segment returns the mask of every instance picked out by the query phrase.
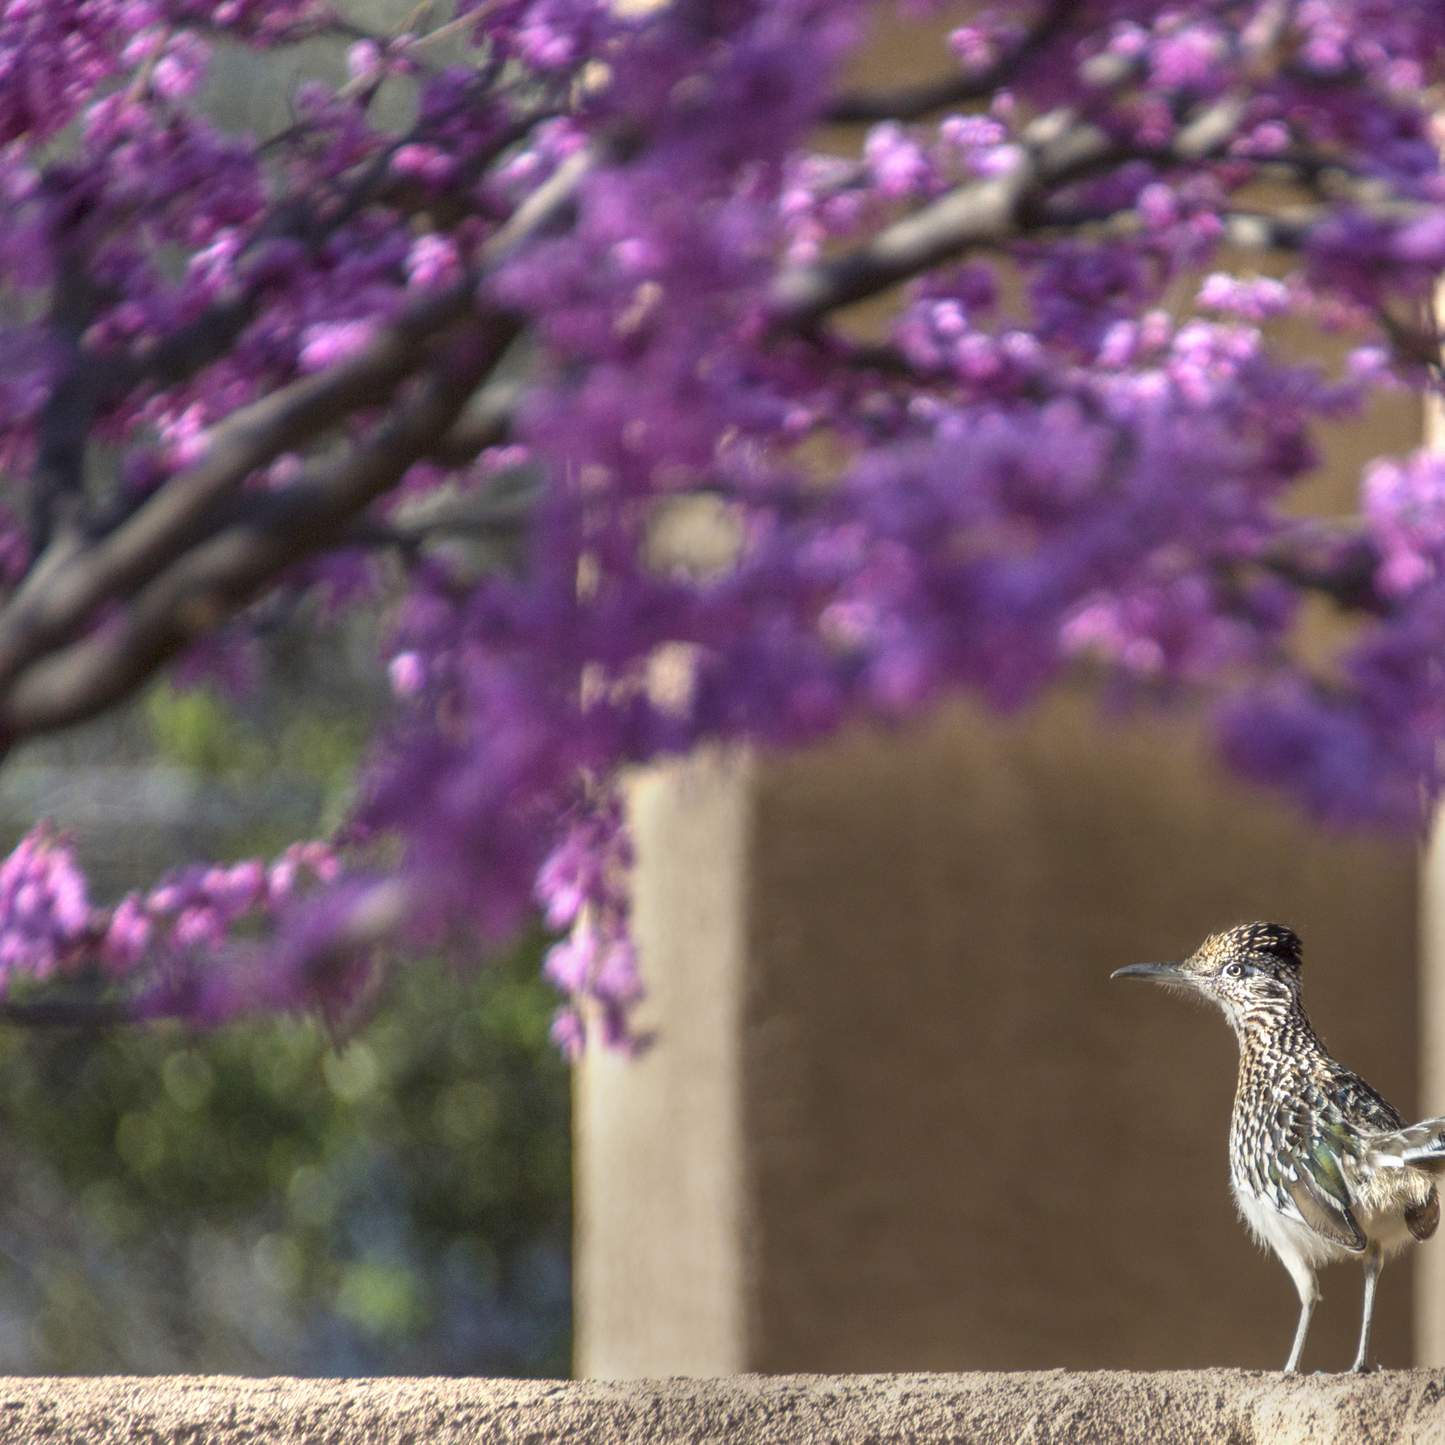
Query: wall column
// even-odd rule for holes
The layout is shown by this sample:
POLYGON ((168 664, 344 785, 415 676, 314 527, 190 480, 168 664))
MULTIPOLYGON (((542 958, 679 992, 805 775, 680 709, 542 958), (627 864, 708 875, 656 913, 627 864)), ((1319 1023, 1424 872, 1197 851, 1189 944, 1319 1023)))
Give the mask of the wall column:
POLYGON ((654 1045, 634 1061, 591 1049, 575 1077, 575 1321, 577 1373, 593 1378, 731 1374, 748 1368, 744 1160, 741 1129, 741 995, 746 973, 752 771, 744 756, 708 755, 641 774, 629 789, 630 822, 637 853, 633 922, 649 992, 640 1027, 656 1032, 654 1045))

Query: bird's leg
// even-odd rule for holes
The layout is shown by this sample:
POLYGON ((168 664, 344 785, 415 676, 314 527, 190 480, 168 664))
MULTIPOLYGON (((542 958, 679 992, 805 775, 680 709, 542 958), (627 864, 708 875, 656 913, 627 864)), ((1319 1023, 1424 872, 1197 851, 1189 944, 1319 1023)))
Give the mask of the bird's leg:
POLYGON ((1350 1372, 1365 1372, 1368 1368, 1367 1357, 1376 1285, 1383 1261, 1382 1253, 1377 1246, 1371 1249, 1365 1260, 1365 1282, 1362 1324, 1357 1353, 1350 1372))
POLYGON ((1296 1331, 1289 1357, 1284 1367, 1284 1373, 1296 1373, 1304 1345, 1313 1309, 1318 1298, 1317 1292, 1306 1294, 1301 1291, 1301 1309, 1296 1331))
POLYGON ((1303 1257, 1292 1253, 1288 1255, 1281 1253, 1280 1257, 1290 1274, 1299 1295, 1301 1307, 1299 1319, 1290 1355, 1284 1367, 1284 1373, 1296 1373, 1313 1310, 1320 1297, 1315 1274, 1303 1257))

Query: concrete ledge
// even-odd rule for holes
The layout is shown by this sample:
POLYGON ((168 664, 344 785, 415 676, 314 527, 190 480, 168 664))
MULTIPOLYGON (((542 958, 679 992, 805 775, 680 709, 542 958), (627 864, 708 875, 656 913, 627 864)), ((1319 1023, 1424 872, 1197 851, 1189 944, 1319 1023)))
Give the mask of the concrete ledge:
POLYGON ((1094 1445, 1117 1441, 1169 1445, 1284 1445, 1288 1442, 1445 1443, 1445 1371, 1391 1371, 1367 1377, 1329 1376, 1295 1378, 1227 1370, 1151 1374, 1059 1371, 1015 1374, 737 1377, 615 1383, 454 1379, 314 1380, 211 1377, 0 1379, 0 1442, 93 1445, 143 1441, 150 1445, 262 1445, 271 1441, 331 1445, 394 1442, 398 1445, 549 1445, 554 1442, 626 1442, 630 1445, 733 1445, 1016 1445, 1094 1445))

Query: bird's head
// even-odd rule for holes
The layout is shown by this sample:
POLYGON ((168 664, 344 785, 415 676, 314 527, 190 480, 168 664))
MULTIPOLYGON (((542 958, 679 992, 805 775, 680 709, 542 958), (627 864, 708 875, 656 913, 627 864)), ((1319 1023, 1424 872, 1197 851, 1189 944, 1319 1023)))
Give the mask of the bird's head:
POLYGON ((1291 929, 1279 924, 1259 922, 1239 926, 1208 937, 1189 957, 1179 962, 1134 964, 1116 970, 1111 977, 1139 977, 1206 996, 1218 1004, 1238 1030, 1246 1019, 1263 1011, 1273 1014, 1291 1009, 1299 999, 1302 949, 1300 939, 1291 929))

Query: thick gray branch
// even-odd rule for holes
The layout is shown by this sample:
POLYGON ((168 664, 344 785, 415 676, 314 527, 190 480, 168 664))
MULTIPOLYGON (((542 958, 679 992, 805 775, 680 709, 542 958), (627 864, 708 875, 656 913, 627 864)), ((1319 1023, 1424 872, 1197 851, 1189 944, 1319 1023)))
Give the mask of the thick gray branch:
MULTIPOLYGON (((99 542, 56 547, 39 560, 0 616, 0 739, 9 740, 86 718, 123 697, 170 655, 243 605, 293 563, 334 544, 349 524, 423 456, 464 454, 504 432, 506 414, 479 407, 463 413, 479 382, 497 365, 517 335, 519 322, 502 314, 479 314, 475 275, 417 302, 352 356, 232 414, 211 431, 204 457, 166 482, 142 507, 99 542), (297 483, 279 492, 244 494, 246 479, 286 451, 307 451, 342 422, 391 401, 391 414, 363 445, 313 460, 297 483), (118 608, 114 616, 99 620, 107 604, 118 608)), ((572 157, 522 205, 485 246, 482 259, 488 270, 568 213, 574 191, 594 161, 586 151, 572 157)))
POLYGON ((515 334, 511 323, 494 322, 483 336, 469 336, 448 351, 411 399, 364 444, 312 464, 297 482, 282 491, 260 494, 240 509, 236 518, 156 572, 122 612, 70 646, 34 662, 16 676, 0 709, 0 731, 11 739, 59 728, 93 715, 125 696, 173 654, 244 605, 289 565, 325 549, 371 501, 388 491, 452 424, 473 390, 515 334))
POLYGON ((472 284, 466 283, 426 299, 385 329, 358 353, 321 373, 298 380, 227 418, 212 431, 205 457, 171 479, 120 528, 85 551, 48 568, 43 558, 0 614, 0 679, 13 677, 18 669, 77 632, 104 601, 128 596, 198 539, 253 471, 309 441, 353 413, 386 401, 399 382, 419 365, 427 342, 471 308, 472 284))

